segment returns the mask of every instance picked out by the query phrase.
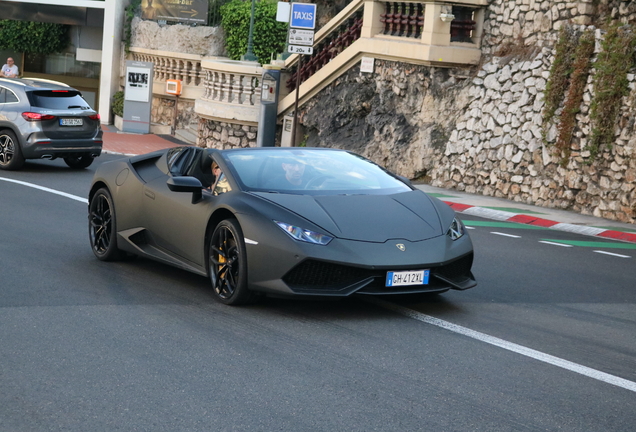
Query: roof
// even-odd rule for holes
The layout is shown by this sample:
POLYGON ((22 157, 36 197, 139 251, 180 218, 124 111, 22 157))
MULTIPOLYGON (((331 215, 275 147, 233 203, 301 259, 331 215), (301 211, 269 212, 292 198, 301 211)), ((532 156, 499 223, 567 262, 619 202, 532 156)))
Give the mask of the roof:
POLYGON ((28 87, 36 89, 50 89, 54 90, 61 89, 68 90, 73 88, 64 83, 56 81, 38 78, 24 77, 26 78, 0 78, 0 83, 5 84, 24 87, 28 87))

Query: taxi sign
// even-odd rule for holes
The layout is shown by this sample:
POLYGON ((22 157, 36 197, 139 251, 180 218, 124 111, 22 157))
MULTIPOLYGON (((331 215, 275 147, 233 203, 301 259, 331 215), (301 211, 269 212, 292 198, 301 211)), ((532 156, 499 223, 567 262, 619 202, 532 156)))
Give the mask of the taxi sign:
POLYGON ((291 14, 290 27, 295 28, 308 29, 312 30, 315 28, 316 18, 316 4, 302 3, 292 3, 291 8, 291 14))

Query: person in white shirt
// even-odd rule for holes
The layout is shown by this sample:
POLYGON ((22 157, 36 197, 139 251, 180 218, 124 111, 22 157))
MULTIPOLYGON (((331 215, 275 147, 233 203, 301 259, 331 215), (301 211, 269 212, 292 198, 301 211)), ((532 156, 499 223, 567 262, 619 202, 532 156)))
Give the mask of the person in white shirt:
POLYGON ((9 78, 14 78, 18 76, 18 69, 17 65, 15 65, 13 58, 10 57, 7 59, 7 63, 3 65, 1 70, 0 71, 0 76, 6 77, 9 78))

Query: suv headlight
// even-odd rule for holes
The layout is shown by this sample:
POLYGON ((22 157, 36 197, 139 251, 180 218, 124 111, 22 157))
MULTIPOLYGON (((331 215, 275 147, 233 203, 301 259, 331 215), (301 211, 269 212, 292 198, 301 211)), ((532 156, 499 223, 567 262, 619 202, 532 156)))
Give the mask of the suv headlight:
POLYGON ((291 237, 296 240, 302 241, 314 244, 327 245, 333 238, 329 236, 296 226, 274 220, 277 225, 291 237))
POLYGON ((457 218, 453 218, 453 220, 446 234, 453 240, 457 240, 465 234, 465 229, 462 223, 457 218))

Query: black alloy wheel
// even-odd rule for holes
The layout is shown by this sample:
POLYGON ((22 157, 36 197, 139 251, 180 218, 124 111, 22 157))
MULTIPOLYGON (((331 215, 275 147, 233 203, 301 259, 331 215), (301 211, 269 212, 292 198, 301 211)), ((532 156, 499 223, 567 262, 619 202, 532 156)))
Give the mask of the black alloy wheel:
POLYGON ((106 188, 100 188, 93 196, 90 202, 89 209, 89 235, 91 247, 93 252, 98 259, 105 261, 115 261, 122 258, 122 252, 117 248, 116 239, 116 223, 115 214, 112 197, 106 188))
POLYGON ((19 144, 13 132, 9 130, 2 130, 0 133, 0 169, 11 170, 15 170, 19 169, 24 165, 24 161, 19 144))
POLYGON ((71 168, 76 169, 82 169, 86 168, 92 164, 94 160, 94 157, 89 155, 82 155, 84 156, 70 157, 65 157, 64 160, 67 165, 71 168))
POLYGON ((220 222, 215 229, 210 240, 209 251, 209 272, 214 294, 217 300, 228 305, 238 305, 250 302, 253 296, 247 287, 247 273, 246 250, 241 229, 236 219, 227 219, 220 222))

